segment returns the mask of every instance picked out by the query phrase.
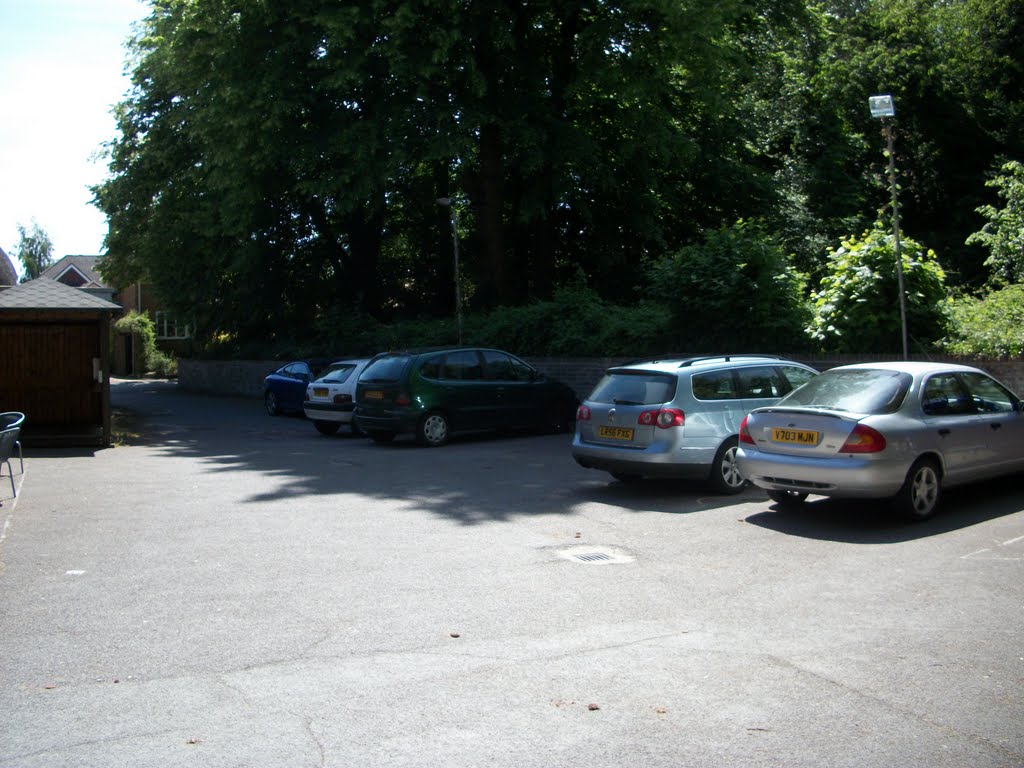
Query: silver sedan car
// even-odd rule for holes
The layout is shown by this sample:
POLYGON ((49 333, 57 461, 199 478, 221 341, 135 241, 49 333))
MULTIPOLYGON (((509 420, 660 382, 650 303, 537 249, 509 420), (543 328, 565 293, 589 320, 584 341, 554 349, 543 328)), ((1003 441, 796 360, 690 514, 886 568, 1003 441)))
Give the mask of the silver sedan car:
POLYGON ((801 504, 809 494, 858 498, 891 498, 905 518, 916 521, 930 518, 939 506, 943 488, 1024 470, 1024 403, 1006 387, 977 368, 955 364, 894 362, 842 366, 828 370, 771 406, 755 409, 744 419, 739 432, 738 469, 750 482, 767 490, 770 498, 781 504, 801 504))

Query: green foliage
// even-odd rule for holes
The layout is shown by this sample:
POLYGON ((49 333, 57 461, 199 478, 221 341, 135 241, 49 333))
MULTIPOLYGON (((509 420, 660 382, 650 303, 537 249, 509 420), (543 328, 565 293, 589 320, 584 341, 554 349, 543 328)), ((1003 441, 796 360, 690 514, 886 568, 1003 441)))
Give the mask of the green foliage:
POLYGON ((602 300, 596 291, 581 285, 557 289, 552 300, 516 307, 501 307, 485 315, 474 317, 467 326, 465 338, 468 343, 493 346, 529 356, 576 356, 581 357, 634 355, 664 351, 669 339, 669 314, 666 308, 654 302, 642 301, 629 306, 614 305, 602 300))
POLYGON ((1024 284, 1013 284, 979 297, 967 297, 950 300, 947 306, 949 321, 949 334, 943 341, 943 349, 951 354, 968 356, 993 357, 1024 356, 1024 284))
MULTIPOLYGON (((591 289, 579 284, 557 290, 553 299, 514 307, 499 307, 489 312, 469 313, 464 318, 463 343, 501 348, 522 356, 562 356, 575 357, 629 356, 662 353, 670 348, 670 315, 667 308, 656 302, 642 301, 630 306, 613 305, 604 301, 591 289)), ((239 344, 226 337, 202 350, 203 357, 252 359, 333 358, 348 355, 371 355, 381 350, 454 345, 459 340, 454 318, 425 318, 384 323, 357 312, 337 310, 322 315, 312 330, 299 341, 239 344)))
MULTIPOLYGON (((976 209, 989 199, 983 177, 998 159, 1024 157, 1024 0, 769 0, 497 3, 297 0, 285 4, 256 0, 155 0, 132 45, 133 89, 116 109, 119 133, 109 146, 109 177, 92 190, 110 225, 102 274, 116 286, 146 280, 168 308, 196 318, 196 339, 211 346, 295 349, 309 346, 308 333, 329 320, 357 317, 352 339, 389 338, 379 324, 404 324, 408 338, 453 336, 453 259, 448 214, 435 200, 456 196, 468 335, 472 318, 521 309, 528 325, 578 269, 609 314, 643 297, 669 303, 684 344, 770 345, 794 327, 793 286, 767 267, 739 305, 713 301, 718 318, 754 303, 760 338, 734 337, 703 315, 700 338, 674 298, 643 291, 650 259, 708 245, 702 234, 739 219, 764 221, 787 256, 787 269, 819 279, 827 272, 827 245, 869 226, 888 199, 881 125, 866 112, 868 94, 893 93, 902 222, 938 252, 956 284, 977 285, 985 278, 983 241, 964 239, 983 224, 976 209), (758 304, 761 293, 783 299, 778 320, 758 304)), ((719 262, 689 253, 694 283, 737 296, 719 262)), ((553 331, 541 327, 524 339, 542 346, 553 331)), ((688 311, 701 311, 701 302, 688 296, 688 311)), ((744 255, 725 264, 757 264, 744 255)))
POLYGON ((698 352, 735 352, 794 351, 804 346, 803 328, 808 319, 806 303, 803 297, 803 278, 793 267, 778 241, 759 224, 740 221, 734 225, 707 232, 701 244, 689 246, 652 264, 648 274, 648 294, 665 304, 671 313, 675 348, 698 352))
POLYGON ((998 158, 1024 157, 1024 74, 1020 53, 1024 46, 1024 3, 1020 0, 871 0, 846 5, 832 2, 822 3, 827 33, 822 39, 821 55, 811 60, 813 92, 825 110, 812 109, 807 117, 817 125, 824 118, 837 128, 834 147, 819 157, 828 161, 841 152, 839 169, 857 183, 852 187, 830 172, 829 177, 840 182, 831 190, 824 186, 815 187, 826 204, 853 190, 870 209, 843 208, 842 215, 867 214, 887 204, 889 186, 885 174, 885 144, 880 121, 869 116, 866 97, 887 92, 895 97, 895 158, 901 186, 901 218, 906 229, 912 231, 938 253, 952 280, 976 286, 985 280, 982 250, 963 247, 965 237, 980 226, 974 209, 985 201, 984 176, 998 158))
POLYGON ((991 270, 991 280, 994 285, 1024 282, 1024 164, 1013 160, 1001 166, 1001 172, 986 184, 995 189, 1004 202, 1000 208, 990 205, 980 206, 977 211, 989 221, 986 225, 967 239, 968 244, 978 244, 988 249, 989 255, 984 264, 991 270))
POLYGON ((23 282, 37 278, 53 263, 53 246, 49 235, 33 220, 31 227, 27 228, 19 223, 17 227, 19 234, 19 242, 15 249, 15 255, 22 263, 24 267, 24 273, 23 282))
POLYGON ((132 310, 114 322, 114 331, 131 334, 138 340, 138 349, 136 367, 140 367, 145 372, 152 372, 162 377, 174 376, 177 372, 177 363, 176 359, 159 350, 156 345, 156 333, 154 323, 148 314, 132 310))
MULTIPOLYGON (((894 236, 879 225, 859 238, 852 236, 829 256, 828 271, 813 296, 814 314, 807 332, 823 351, 843 353, 898 352, 902 346, 902 337, 894 236)), ((912 347, 924 348, 943 336, 945 317, 941 308, 946 297, 945 274, 934 253, 912 239, 901 238, 901 255, 906 301, 907 325, 912 347)))

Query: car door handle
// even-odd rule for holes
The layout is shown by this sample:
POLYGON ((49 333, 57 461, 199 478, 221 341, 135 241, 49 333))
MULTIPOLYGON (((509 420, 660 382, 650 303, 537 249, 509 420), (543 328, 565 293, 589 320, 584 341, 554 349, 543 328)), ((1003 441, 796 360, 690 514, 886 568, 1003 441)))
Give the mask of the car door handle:
POLYGON ((943 428, 938 430, 938 433, 940 437, 945 437, 951 434, 951 430, 943 428))
POLYGON ((991 429, 995 431, 1000 429, 1002 425, 1001 422, 994 422, 990 424, 991 429))

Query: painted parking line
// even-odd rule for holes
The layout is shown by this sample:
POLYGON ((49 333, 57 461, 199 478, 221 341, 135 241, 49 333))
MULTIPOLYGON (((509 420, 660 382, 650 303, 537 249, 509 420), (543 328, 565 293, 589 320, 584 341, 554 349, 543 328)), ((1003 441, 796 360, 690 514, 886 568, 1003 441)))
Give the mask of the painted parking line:
POLYGON ((1017 555, 1005 550, 1015 544, 1024 541, 1024 535, 1022 535, 996 544, 995 547, 981 549, 971 553, 961 556, 961 559, 975 559, 994 560, 1017 561, 1024 560, 1024 550, 1017 555))

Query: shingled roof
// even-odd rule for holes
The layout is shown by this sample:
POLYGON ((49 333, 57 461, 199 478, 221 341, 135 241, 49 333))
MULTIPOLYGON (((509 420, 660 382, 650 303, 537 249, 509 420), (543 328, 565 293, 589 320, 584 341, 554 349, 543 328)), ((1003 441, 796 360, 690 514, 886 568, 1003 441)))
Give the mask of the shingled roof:
POLYGON ((67 255, 62 258, 42 271, 39 277, 49 278, 76 288, 93 288, 106 287, 96 267, 100 257, 92 255, 67 255))
POLYGON ((67 286, 52 279, 40 277, 26 283, 0 291, 0 311, 9 310, 20 310, 105 311, 120 311, 121 307, 115 303, 107 301, 85 291, 67 286))

